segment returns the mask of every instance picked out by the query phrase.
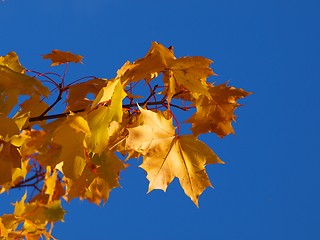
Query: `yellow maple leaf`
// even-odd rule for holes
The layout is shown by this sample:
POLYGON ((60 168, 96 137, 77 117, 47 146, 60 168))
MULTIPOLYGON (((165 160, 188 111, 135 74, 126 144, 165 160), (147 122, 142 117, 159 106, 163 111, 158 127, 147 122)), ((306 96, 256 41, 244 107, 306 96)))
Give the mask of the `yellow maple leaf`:
POLYGON ((93 154, 91 162, 95 166, 94 170, 88 163, 82 173, 82 174, 77 180, 73 181, 70 189, 68 193, 68 199, 70 200, 76 197, 84 198, 98 205, 99 205, 102 199, 105 204, 108 199, 111 190, 119 186, 119 177, 120 171, 126 168, 126 166, 123 162, 119 160, 113 152, 109 151, 105 151, 100 154, 93 154))
POLYGON ((113 81, 109 81, 108 85, 102 88, 98 94, 92 105, 92 110, 88 113, 87 118, 88 123, 91 133, 90 137, 86 139, 87 145, 90 150, 96 153, 100 153, 104 151, 107 147, 110 135, 109 130, 110 132, 111 122, 115 121, 117 122, 121 122, 123 113, 122 108, 122 100, 126 95, 121 84, 120 79, 114 79, 113 81))
POLYGON ((18 97, 20 94, 25 95, 29 95, 31 96, 36 94, 41 95, 47 97, 50 92, 48 88, 42 85, 42 83, 36 79, 25 74, 25 70, 24 69, 19 62, 18 57, 15 52, 9 52, 8 55, 0 57, 0 76, 1 74, 0 83, 0 113, 8 114, 11 110, 18 102, 18 97))
POLYGON ((16 53, 14 52, 10 52, 5 56, 0 56, 0 65, 5 66, 12 70, 16 72, 23 73, 24 73, 25 69, 20 63, 18 59, 18 57, 16 53))
POLYGON ((196 136, 202 133, 211 132, 216 133, 219 137, 223 137, 227 135, 233 133, 234 135, 234 130, 231 124, 237 118, 234 114, 235 109, 240 106, 237 102, 238 98, 239 99, 247 96, 252 93, 247 92, 242 89, 237 89, 233 87, 228 87, 225 83, 217 86, 209 86, 209 92, 211 97, 202 96, 194 102, 197 110, 195 114, 186 121, 192 123, 192 131, 196 136))
MULTIPOLYGON (((186 195, 190 197, 193 202, 198 206, 198 198, 206 188, 212 186, 205 170, 205 166, 208 164, 219 163, 223 163, 207 145, 197 139, 192 135, 185 135, 183 136, 175 137, 170 144, 168 149, 167 147, 163 149, 160 146, 159 149, 166 151, 161 154, 161 150, 155 157, 152 153, 145 156, 141 167, 148 172, 147 178, 149 181, 149 192, 155 189, 161 189, 165 191, 169 183, 171 183, 175 176, 177 177, 186 195)), ((153 151, 156 149, 151 149, 149 150, 153 151)))
POLYGON ((162 112, 154 112, 149 110, 143 109, 139 107, 141 113, 139 117, 136 121, 141 123, 139 125, 132 128, 128 128, 129 134, 128 138, 126 142, 126 146, 128 149, 132 149, 144 155, 146 155, 149 150, 153 145, 157 145, 159 140, 159 144, 165 141, 170 143, 175 136, 175 129, 173 125, 171 119, 166 119, 162 112))
POLYGON ((9 238, 8 237, 8 230, 6 226, 2 223, 2 217, 0 217, 0 236, 1 236, 5 239, 9 238))
POLYGON ((85 195, 86 199, 95 203, 99 205, 100 201, 103 200, 105 204, 109 197, 110 192, 112 189, 120 186, 119 181, 120 171, 125 169, 126 165, 121 161, 117 157, 113 152, 109 151, 104 151, 100 156, 95 154, 92 159, 92 163, 97 167, 94 180, 92 182, 89 186, 87 191, 85 195))
POLYGON ((215 74, 209 66, 213 62, 206 58, 197 56, 195 57, 188 57, 176 58, 171 50, 156 42, 152 42, 152 46, 146 56, 136 61, 132 64, 125 63, 125 66, 121 72, 123 81, 133 82, 145 79, 148 81, 156 77, 161 73, 163 73, 163 81, 167 89, 162 93, 168 95, 167 101, 170 103, 172 97, 178 92, 183 89, 187 90, 193 98, 197 98, 201 95, 205 95, 210 98, 207 87, 206 78, 215 74))
POLYGON ((11 119, 2 114, 0 114, 0 123, 1 121, 0 128, 0 137, 1 135, 4 139, 8 139, 15 135, 19 135, 20 132, 18 127, 16 123, 11 119))
MULTIPOLYGON (((61 145, 58 144, 51 141, 53 133, 50 133, 50 128, 51 124, 55 124, 56 120, 47 125, 46 131, 40 130, 23 130, 20 136, 23 140, 20 149, 20 153, 23 159, 27 159, 31 156, 38 161, 41 165, 46 166, 50 166, 53 168, 60 162, 59 157, 61 150, 61 145)), ((60 119, 60 124, 65 120, 60 119)))
POLYGON ((49 203, 44 204, 37 201, 34 201, 30 203, 25 203, 26 198, 28 194, 25 193, 19 202, 18 200, 14 205, 15 206, 13 214, 5 214, 1 216, 0 220, 0 224, 1 236, 6 236, 2 233, 6 233, 11 239, 19 239, 23 237, 27 239, 38 239, 44 237, 47 239, 54 239, 49 229, 48 233, 46 227, 48 223, 53 223, 59 221, 63 221, 65 211, 62 209, 60 200, 56 200, 49 203), (2 230, 3 226, 6 230, 6 232, 2 230))
POLYGON ((64 218, 65 211, 62 209, 60 200, 56 200, 49 203, 45 203, 45 204, 35 201, 30 203, 25 203, 26 198, 27 194, 25 193, 21 200, 15 203, 14 206, 15 206, 14 211, 14 215, 22 218, 22 220, 28 220, 32 222, 37 228, 41 228, 43 229, 45 225, 49 222, 52 222, 63 221, 63 216, 64 218))
POLYGON ((138 81, 142 79, 148 79, 148 80, 152 79, 152 76, 155 77, 154 73, 159 73, 166 70, 168 66, 168 62, 172 62, 175 58, 172 52, 167 48, 156 42, 152 42, 152 46, 148 52, 145 57, 137 60, 132 64, 126 63, 120 72, 123 76, 122 77, 123 81, 127 81, 132 82, 138 81))
POLYGON ((19 152, 17 147, 13 145, 10 141, 5 141, 0 137, 0 167, 1 171, 0 178, 0 185, 7 183, 9 184, 13 181, 12 176, 13 173, 15 168, 20 168, 21 170, 21 156, 19 152))
POLYGON ((209 66, 213 61, 203 57, 194 56, 196 57, 184 57, 177 59, 171 63, 169 67, 172 72, 172 76, 175 80, 178 85, 183 87, 190 91, 190 93, 194 98, 198 98, 200 95, 204 95, 210 97, 206 81, 206 78, 215 74, 209 66))
POLYGON ((166 119, 161 112, 154 112, 140 108, 142 121, 140 125, 132 128, 128 128, 129 134, 126 145, 129 150, 133 150, 141 153, 144 157, 141 166, 148 174, 147 177, 149 181, 149 192, 156 188, 165 191, 167 187, 176 176, 179 179, 180 183, 186 194, 198 207, 198 198, 207 186, 212 186, 205 171, 205 165, 215 163, 223 163, 207 145, 196 139, 193 135, 177 136, 172 123, 172 119, 166 119))
POLYGON ((81 55, 77 55, 72 53, 69 51, 63 51, 55 49, 56 50, 52 50, 52 52, 48 54, 41 56, 45 59, 50 59, 52 62, 51 66, 55 66, 66 63, 71 62, 78 63, 82 63, 82 61, 83 57, 81 55))
POLYGON ((75 115, 69 115, 60 127, 54 133, 52 141, 57 144, 61 146, 61 152, 59 156, 59 162, 63 162, 63 172, 65 176, 71 179, 77 179, 81 174, 84 168, 86 163, 85 148, 85 140, 86 134, 90 134, 90 130, 86 120, 83 117, 75 115))

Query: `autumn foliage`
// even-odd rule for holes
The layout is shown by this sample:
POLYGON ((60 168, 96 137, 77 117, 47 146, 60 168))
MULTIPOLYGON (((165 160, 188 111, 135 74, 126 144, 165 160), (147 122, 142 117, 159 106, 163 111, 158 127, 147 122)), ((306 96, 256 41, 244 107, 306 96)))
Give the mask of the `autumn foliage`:
POLYGON ((19 202, 14 203, 14 213, 0 216, 0 237, 11 239, 25 237, 29 239, 52 238, 52 229, 54 222, 63 221, 65 212, 61 206, 61 199, 68 201, 74 198, 85 199, 95 204, 106 203, 112 189, 119 186, 119 173, 128 167, 127 160, 134 158, 143 160, 140 166, 145 170, 149 184, 149 192, 155 189, 165 190, 176 176, 186 195, 198 206, 198 198, 206 188, 212 186, 205 169, 207 164, 224 163, 206 144, 196 138, 201 134, 212 132, 221 137, 234 133, 232 123, 235 119, 234 111, 239 105, 236 101, 251 93, 224 84, 216 85, 208 82, 207 78, 215 74, 210 67, 212 61, 203 57, 174 57, 173 49, 154 42, 148 53, 142 58, 132 63, 127 62, 118 70, 115 78, 110 79, 87 77, 68 82, 66 78, 69 62, 82 63, 82 56, 56 50, 42 57, 52 61, 51 66, 66 65, 66 71, 61 75, 55 72, 43 73, 27 69, 20 65, 17 54, 12 52, 0 58, 0 194, 19 188, 33 188, 36 193, 30 195, 28 190, 19 202), (186 136, 180 133, 181 123, 191 125, 191 131, 186 136), (189 119, 180 119, 177 111, 190 111, 189 119), (58 113, 54 111, 57 106, 66 108, 58 113))

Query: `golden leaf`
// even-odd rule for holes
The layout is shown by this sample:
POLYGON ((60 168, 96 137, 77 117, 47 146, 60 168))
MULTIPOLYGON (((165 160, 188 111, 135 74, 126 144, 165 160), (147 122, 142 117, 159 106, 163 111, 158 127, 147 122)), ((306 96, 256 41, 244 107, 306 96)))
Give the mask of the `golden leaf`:
POLYGON ((166 119, 161 112, 154 112, 140 108, 141 114, 142 124, 128 129, 129 133, 126 145, 127 149, 136 151, 140 153, 144 156, 141 166, 148 174, 147 177, 149 181, 149 192, 156 188, 165 191, 167 187, 175 177, 179 178, 180 183, 185 192, 198 207, 198 198, 207 186, 212 186, 205 171, 205 165, 215 163, 223 163, 208 146, 198 140, 192 135, 180 136, 176 136, 172 123, 172 119, 166 119))
POLYGON ((86 163, 85 148, 85 140, 86 134, 89 134, 90 132, 88 125, 85 119, 79 116, 75 115, 69 115, 66 120, 54 133, 52 141, 56 144, 61 145, 61 152, 59 156, 59 162, 63 162, 63 172, 65 176, 71 179, 77 179, 81 174, 83 170, 86 163))
POLYGON ((1 114, 0 115, 0 120, 1 124, 0 125, 0 136, 3 136, 4 139, 9 138, 10 138, 15 135, 19 135, 20 132, 18 127, 16 123, 11 119, 1 114))
POLYGON ((121 122, 123 113, 122 108, 122 101, 125 96, 120 80, 118 79, 109 82, 107 86, 101 89, 92 106, 92 108, 97 108, 92 110, 87 114, 88 123, 91 133, 90 138, 87 138, 86 140, 88 147, 92 151, 96 153, 100 153, 104 151, 107 147, 110 135, 109 132, 109 128, 112 127, 110 123, 114 121, 121 122), (101 105, 97 107, 97 105, 101 105))
POLYGON ((94 203, 99 205, 102 199, 105 204, 109 197, 110 192, 112 189, 120 186, 119 179, 120 171, 125 169, 126 165, 116 157, 115 153, 108 151, 104 151, 99 157, 96 153, 92 159, 92 163, 97 167, 95 175, 96 176, 92 182, 89 186, 87 191, 85 195, 85 198, 94 203))
POLYGON ((101 89, 106 86, 108 82, 105 79, 95 78, 85 82, 72 85, 69 88, 69 93, 67 101, 68 103, 67 110, 72 111, 89 108, 88 107, 92 104, 93 100, 88 100, 87 95, 91 93, 92 94, 96 97, 101 89))
POLYGON ((0 235, 1 233, 0 237, 1 236, 5 239, 9 238, 8 237, 8 230, 6 226, 2 223, 2 217, 0 217, 0 235))
POLYGON ((157 147, 150 149, 151 153, 149 153, 145 156, 141 167, 148 173, 147 178, 149 181, 149 192, 155 189, 159 189, 166 191, 167 186, 171 183, 175 176, 177 177, 186 195, 190 197, 193 202, 198 206, 198 198, 206 188, 212 186, 206 173, 205 168, 205 164, 219 163, 223 163, 209 147, 202 142, 198 140, 192 135, 185 135, 183 136, 175 137, 170 144, 169 147, 157 147))
POLYGON ((116 157, 114 153, 109 151, 105 151, 100 154, 101 155, 95 154, 92 158, 91 166, 88 163, 86 166, 80 177, 72 183, 70 190, 68 193, 69 200, 78 197, 84 198, 98 205, 99 205, 102 199, 105 204, 108 199, 110 192, 113 188, 120 186, 118 181, 119 179, 119 175, 121 170, 125 169, 126 165, 116 157))
POLYGON ((8 56, 0 56, 0 65, 5 66, 12 70, 16 72, 23 73, 24 73, 25 69, 20 63, 17 54, 14 52, 10 52, 6 55, 8 56))
POLYGON ((15 146, 9 142, 5 141, 0 138, 0 167, 1 171, 0 178, 0 185, 5 184, 10 184, 12 181, 12 172, 13 174, 15 168, 20 168, 21 170, 21 156, 16 146, 15 146))
POLYGON ((234 130, 231 124, 237 118, 234 114, 235 109, 240 105, 236 102, 239 99, 247 96, 252 93, 247 92, 242 89, 237 89, 233 87, 228 87, 225 83, 217 86, 210 86, 209 91, 211 98, 205 97, 207 96, 202 96, 194 102, 197 110, 195 114, 190 118, 186 121, 192 123, 192 131, 196 136, 202 133, 211 132, 216 133, 219 137, 223 137, 229 134, 234 133, 234 130))
POLYGON ((11 110, 18 102, 18 98, 19 94, 32 96, 36 94, 41 95, 47 97, 50 92, 48 88, 42 85, 42 83, 36 79, 25 74, 24 69, 20 64, 17 57, 16 53, 12 52, 5 56, 0 58, 0 76, 1 74, 0 83, 0 113, 8 114, 11 110))
POLYGON ((176 58, 171 50, 156 42, 153 42, 151 48, 144 58, 139 59, 132 64, 126 64, 124 70, 121 71, 121 77, 123 82, 134 82, 143 79, 147 80, 148 82, 152 79, 156 77, 161 73, 163 73, 163 81, 166 87, 162 94, 167 94, 169 103, 174 95, 182 90, 187 90, 192 98, 197 98, 201 95, 204 95, 210 98, 206 81, 206 78, 215 74, 209 66, 213 61, 203 57, 184 57, 176 59, 176 58))
POLYGON ((77 55, 72 53, 69 51, 63 51, 55 49, 56 50, 52 50, 52 52, 48 54, 41 56, 45 59, 50 59, 52 62, 51 66, 55 66, 66 63, 71 62, 78 63, 82 63, 82 61, 83 57, 81 55, 77 55))
POLYGON ((139 59, 130 65, 126 63, 125 74, 123 70, 120 73, 124 74, 122 77, 123 81, 135 82, 144 79, 148 79, 148 80, 152 79, 151 76, 155 77, 154 73, 159 73, 163 71, 168 67, 168 63, 175 59, 174 55, 169 49, 158 43, 154 42, 153 41, 152 46, 144 58, 139 59))

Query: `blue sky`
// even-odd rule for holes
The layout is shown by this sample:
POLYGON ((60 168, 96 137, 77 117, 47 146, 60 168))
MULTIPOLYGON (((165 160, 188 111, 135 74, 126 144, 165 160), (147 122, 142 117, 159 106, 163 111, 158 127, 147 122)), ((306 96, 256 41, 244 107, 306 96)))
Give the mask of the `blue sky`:
MULTIPOLYGON (((63 223, 56 224, 54 235, 59 239, 202 239, 237 240, 320 239, 319 225, 320 221, 319 138, 320 128, 317 122, 320 115, 318 110, 320 102, 319 94, 320 44, 320 2, 316 0, 271 0, 267 1, 247 0, 201 0, 123 1, 109 0, 7 0, 0 3, 0 55, 5 55, 10 51, 16 51, 22 64, 28 68, 47 71, 50 62, 42 60, 40 55, 48 53, 53 49, 69 50, 84 56, 84 66, 70 65, 70 78, 79 76, 92 75, 110 78, 114 76, 117 69, 127 60, 133 60, 144 56, 154 40, 167 46, 174 45, 176 56, 195 55, 204 56, 214 60, 213 69, 220 75, 210 80, 220 83, 230 80, 230 84, 255 93, 242 101, 245 106, 237 110, 238 119, 234 126, 237 135, 220 139, 213 134, 200 137, 228 164, 217 166, 208 166, 207 171, 215 188, 206 190, 200 198, 199 210, 184 194, 177 181, 170 185, 167 192, 156 191, 146 194, 148 184, 143 171, 135 161, 130 161, 131 165, 121 176, 121 188, 113 191, 109 200, 103 208, 76 200, 65 206, 68 212, 63 223)), ((16 194, 0 196, 0 213, 12 211, 9 201, 15 201, 16 194)))

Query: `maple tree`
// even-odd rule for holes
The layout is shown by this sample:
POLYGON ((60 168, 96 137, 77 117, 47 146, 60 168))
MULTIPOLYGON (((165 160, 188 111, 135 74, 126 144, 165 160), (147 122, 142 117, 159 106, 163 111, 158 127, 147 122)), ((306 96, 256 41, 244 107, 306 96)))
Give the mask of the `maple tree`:
POLYGON ((74 198, 85 199, 98 205, 107 201, 111 190, 119 186, 119 172, 127 168, 127 160, 133 158, 142 158, 141 168, 145 170, 149 184, 149 191, 156 189, 166 190, 176 176, 186 195, 198 206, 198 198, 207 187, 212 186, 205 169, 206 164, 224 163, 206 144, 196 138, 201 134, 211 132, 223 137, 234 132, 231 122, 235 120, 234 110, 240 105, 236 101, 251 94, 241 89, 237 89, 226 84, 215 85, 207 81, 208 76, 216 75, 210 67, 212 61, 203 57, 187 57, 175 58, 172 47, 168 48, 154 41, 150 50, 144 57, 132 63, 127 62, 118 70, 115 78, 107 80, 103 78, 85 77, 67 84, 66 77, 69 62, 82 63, 82 56, 58 50, 54 50, 42 58, 52 60, 51 66, 66 65, 66 70, 62 76, 55 72, 43 73, 26 69, 20 64, 16 53, 12 52, 0 58, 0 193, 19 188, 34 188, 37 193, 27 197, 27 192, 14 205, 14 213, 0 215, 0 237, 12 239, 23 237, 29 239, 52 238, 52 228, 55 222, 62 221, 65 213, 61 205, 62 198, 68 201, 74 198), (185 136, 180 133, 181 121, 175 111, 192 111, 189 118, 185 119, 185 123, 191 124, 191 132, 185 136), (60 113, 52 113, 55 107, 63 101, 65 109, 60 113), (48 83, 54 85, 53 90, 48 88, 48 83))

